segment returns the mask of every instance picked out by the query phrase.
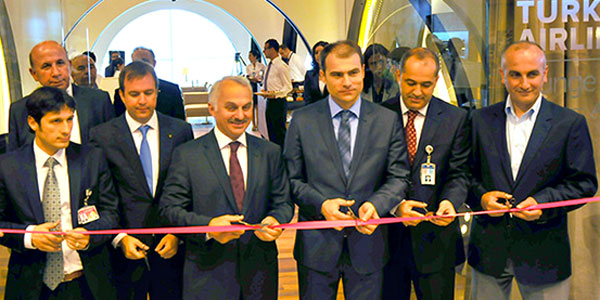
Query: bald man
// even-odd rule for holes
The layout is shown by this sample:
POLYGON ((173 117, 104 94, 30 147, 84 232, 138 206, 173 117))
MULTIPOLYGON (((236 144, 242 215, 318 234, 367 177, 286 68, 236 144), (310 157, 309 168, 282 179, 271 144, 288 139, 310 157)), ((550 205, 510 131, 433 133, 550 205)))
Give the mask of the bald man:
MULTIPOLYGON (((545 55, 538 44, 522 41, 511 45, 503 52, 500 73, 509 95, 505 101, 474 111, 472 119, 472 173, 472 198, 469 203, 474 211, 506 209, 511 207, 524 208, 538 204, 593 196, 597 189, 597 180, 591 139, 585 117, 571 110, 549 102, 541 94, 548 72, 545 55)), ((524 299, 568 299, 571 270, 570 248, 567 224, 567 212, 577 207, 544 210, 534 209, 511 214, 497 213, 474 218, 470 239, 468 259, 473 269, 472 286, 474 299, 509 299, 511 292, 512 281, 515 277, 524 299)))
POLYGON ((97 76, 97 71, 94 60, 86 55, 82 54, 77 56, 71 60, 71 75, 75 84, 82 86, 94 88, 98 87, 96 82, 97 76))
MULTIPOLYGON (((71 63, 68 59, 66 51, 57 41, 44 41, 34 46, 29 55, 30 67, 29 71, 34 80, 42 86, 55 87, 64 90, 75 99, 76 108, 70 141, 77 143, 84 144, 88 141, 90 129, 113 118, 114 113, 108 93, 95 89, 75 85, 70 83, 71 63)), ((9 141, 8 150, 12 151, 32 142, 34 136, 27 123, 27 114, 25 104, 29 95, 17 101, 12 103, 10 107, 9 126, 9 141)))

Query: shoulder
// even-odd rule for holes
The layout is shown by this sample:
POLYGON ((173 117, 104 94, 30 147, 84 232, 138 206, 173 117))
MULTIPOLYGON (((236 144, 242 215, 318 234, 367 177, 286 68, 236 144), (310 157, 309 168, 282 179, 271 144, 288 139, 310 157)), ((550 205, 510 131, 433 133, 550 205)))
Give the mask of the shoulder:
POLYGON ((159 122, 159 126, 161 126, 165 125, 170 127, 174 129, 184 129, 191 128, 191 125, 187 122, 183 120, 176 118, 170 116, 156 111, 159 122))
POLYGON ((250 134, 246 134, 248 145, 257 147, 258 150, 263 152, 272 154, 274 153, 278 155, 281 153, 280 146, 272 142, 262 139, 250 134))
POLYGON ((505 101, 503 101, 498 103, 478 109, 472 112, 472 118, 475 122, 476 121, 481 118, 487 118, 493 115, 498 115, 496 114, 502 113, 505 106, 505 101))
POLYGON ((15 111, 24 110, 26 109, 26 104, 27 100, 29 97, 29 95, 28 95, 10 104, 10 110, 11 112, 15 111))
POLYGON ((110 97, 108 93, 105 91, 99 89, 86 87, 78 86, 74 85, 73 87, 73 91, 74 97, 78 98, 79 101, 80 97, 82 99, 86 99, 95 100, 99 98, 105 98, 110 97))
POLYGON ((361 114, 364 110, 364 112, 371 112, 377 116, 376 121, 380 122, 384 121, 385 122, 396 119, 398 114, 395 112, 379 104, 364 100, 363 99, 360 106, 364 106, 364 109, 361 109, 361 114))
POLYGON ((292 116, 293 116, 292 120, 295 118, 303 119, 308 118, 314 118, 316 114, 321 112, 326 109, 328 104, 327 97, 325 98, 310 104, 303 107, 298 108, 293 111, 292 116))
POLYGON ((391 110, 399 114, 401 114, 400 105, 399 100, 400 102, 400 97, 398 96, 383 102, 381 105, 383 107, 391 110))
POLYGON ((120 116, 112 119, 104 123, 102 123, 92 128, 91 131, 90 135, 107 136, 112 139, 114 134, 114 130, 117 128, 120 123, 124 122, 125 115, 120 116))
POLYGON ((171 90, 179 90, 179 86, 177 84, 161 79, 159 79, 159 89, 164 90, 166 89, 171 90))
POLYGON ((444 112, 456 117, 464 117, 468 114, 466 110, 458 107, 440 99, 435 97, 432 97, 430 104, 431 105, 435 105, 439 107, 444 112))

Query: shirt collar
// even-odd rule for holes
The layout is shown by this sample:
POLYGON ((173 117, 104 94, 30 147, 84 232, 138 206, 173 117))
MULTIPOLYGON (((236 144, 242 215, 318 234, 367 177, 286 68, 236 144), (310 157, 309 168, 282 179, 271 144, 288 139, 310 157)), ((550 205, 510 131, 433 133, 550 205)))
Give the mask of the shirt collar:
POLYGON ((66 87, 65 91, 69 96, 73 97, 73 89, 72 84, 69 83, 67 89, 66 87))
POLYGON ((60 149, 52 156, 43 151, 37 144, 34 138, 33 145, 33 149, 35 161, 36 169, 38 170, 43 168, 46 161, 51 157, 55 158, 59 165, 66 167, 67 160, 66 158, 65 149, 60 149))
MULTIPOLYGON (((533 106, 526 112, 521 116, 521 119, 525 117, 529 117, 532 119, 536 119, 537 115, 539 112, 541 105, 542 94, 540 93, 533 106)), ((514 112, 514 108, 510 95, 507 98, 505 106, 505 112, 508 116, 512 116, 518 119, 519 119, 514 112)))
MULTIPOLYGON (((335 118, 338 113, 344 109, 340 106, 332 99, 331 95, 329 95, 328 98, 328 102, 331 114, 331 119, 335 118)), ((359 118, 360 114, 361 102, 361 98, 359 94, 359 97, 357 101, 351 106, 349 110, 353 113, 356 118, 359 118)))
POLYGON ((278 55, 269 62, 274 63, 279 60, 280 62, 282 59, 280 55, 278 55))
POLYGON ((153 112, 153 114, 147 123, 143 124, 132 118, 126 110, 125 114, 125 118, 128 125, 131 133, 132 133, 139 129, 139 127, 145 125, 149 125, 151 129, 157 129, 158 127, 158 120, 156 111, 153 112))
MULTIPOLYGON (((405 104, 402 98, 402 96, 400 96, 400 103, 402 115, 406 114, 409 110, 407 106, 405 104)), ((425 106, 418 110, 416 111, 418 112, 423 116, 425 117, 428 109, 429 104, 431 103, 431 98, 430 100, 425 106)))
MULTIPOLYGON (((214 128, 214 132, 217 142, 219 149, 223 149, 229 145, 230 143, 234 141, 226 135, 216 126, 214 128)), ((242 146, 247 147, 247 141, 246 132, 245 132, 240 135, 236 141, 240 142, 242 146)))

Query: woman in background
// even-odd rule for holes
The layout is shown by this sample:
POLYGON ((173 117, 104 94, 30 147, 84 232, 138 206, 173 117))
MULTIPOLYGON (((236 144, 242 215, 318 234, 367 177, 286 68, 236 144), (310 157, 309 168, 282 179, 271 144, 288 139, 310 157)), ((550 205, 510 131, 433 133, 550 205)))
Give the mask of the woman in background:
POLYGON ((320 52, 329 44, 324 41, 318 41, 312 48, 312 57, 313 59, 312 64, 313 68, 305 73, 303 98, 306 105, 313 103, 326 97, 329 95, 327 88, 324 83, 319 80, 320 64, 320 52))

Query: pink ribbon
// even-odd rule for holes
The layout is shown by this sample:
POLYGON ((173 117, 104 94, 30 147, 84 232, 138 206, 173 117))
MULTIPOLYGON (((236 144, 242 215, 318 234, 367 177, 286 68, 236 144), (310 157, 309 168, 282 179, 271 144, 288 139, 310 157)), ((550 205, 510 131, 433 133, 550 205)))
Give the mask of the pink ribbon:
MULTIPOLYGON (((600 201, 600 197, 591 197, 578 199, 544 203, 524 208, 516 208, 496 210, 470 212, 458 213, 449 215, 414 217, 391 217, 387 218, 373 219, 366 221, 358 220, 314 221, 300 222, 269 226, 271 228, 293 229, 298 230, 328 229, 336 227, 351 227, 365 225, 380 225, 396 223, 407 221, 419 220, 426 221, 439 218, 448 218, 463 217, 467 215, 473 216, 500 213, 513 213, 523 211, 545 209, 557 208, 578 205, 600 201)), ((257 230, 263 227, 259 225, 239 225, 220 226, 195 226, 128 229, 99 230, 78 232, 77 233, 92 235, 113 235, 121 233, 132 234, 189 234, 208 233, 229 232, 243 230, 257 230)), ((59 231, 51 232, 29 231, 18 229, 0 229, 0 232, 15 234, 33 233, 40 234, 66 235, 66 232, 59 231)))

